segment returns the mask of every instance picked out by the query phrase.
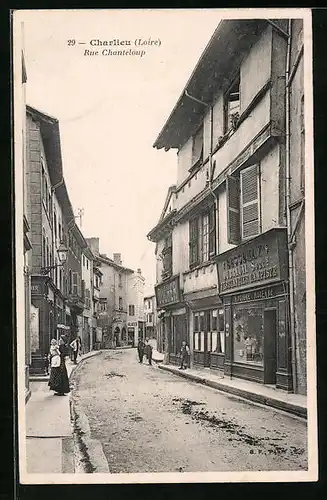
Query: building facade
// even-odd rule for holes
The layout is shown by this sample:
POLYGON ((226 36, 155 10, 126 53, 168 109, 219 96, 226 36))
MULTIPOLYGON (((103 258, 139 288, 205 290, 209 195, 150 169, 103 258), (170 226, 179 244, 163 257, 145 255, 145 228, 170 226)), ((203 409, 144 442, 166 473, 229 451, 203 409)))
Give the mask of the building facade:
POLYGON ((31 361, 30 372, 36 374, 45 374, 48 369, 48 356, 50 340, 64 334, 69 342, 78 335, 82 336, 84 300, 82 286, 82 274, 81 259, 82 251, 87 246, 84 238, 76 224, 73 210, 64 179, 60 143, 59 125, 58 120, 27 105, 27 148, 28 178, 28 196, 27 200, 32 248, 31 285, 31 333, 30 338, 31 361), (60 263, 58 251, 61 245, 65 246, 67 259, 64 263, 60 263))
POLYGON ((93 266, 94 258, 92 253, 88 246, 82 250, 82 294, 84 298, 83 321, 82 344, 82 352, 86 353, 93 350, 93 320, 94 316, 93 305, 93 283, 94 279, 93 274, 94 273, 93 266))
POLYGON ((304 293, 305 263, 303 259, 304 231, 297 225, 298 236, 297 249, 301 269, 296 282, 290 278, 289 212, 290 200, 288 165, 292 164, 299 176, 300 164, 294 135, 294 160, 290 162, 290 147, 287 140, 288 127, 300 120, 302 78, 299 62, 297 67, 298 77, 294 77, 293 102, 287 107, 288 81, 292 65, 301 46, 301 32, 296 21, 293 38, 289 36, 291 23, 287 20, 224 20, 219 24, 194 70, 183 92, 154 144, 155 148, 176 149, 178 161, 177 183, 169 189, 164 209, 157 224, 147 236, 156 243, 157 283, 155 288, 158 314, 158 328, 162 334, 166 357, 171 363, 177 363, 182 340, 190 344, 192 366, 206 367, 222 371, 227 375, 272 385, 288 391, 305 392, 305 375, 300 390, 296 382, 303 370, 304 351, 305 325, 304 308, 298 307, 298 339, 294 333, 293 305, 304 293))
POLYGON ((156 299, 155 295, 152 295, 144 297, 144 312, 145 330, 145 334, 146 338, 153 338, 157 339, 157 345, 161 346, 162 341, 157 335, 157 316, 156 299))
POLYGON ((132 346, 136 346, 139 338, 145 339, 144 307, 144 294, 145 280, 142 274, 141 269, 137 269, 136 273, 134 272, 128 275, 127 280, 127 336, 128 345, 132 346))

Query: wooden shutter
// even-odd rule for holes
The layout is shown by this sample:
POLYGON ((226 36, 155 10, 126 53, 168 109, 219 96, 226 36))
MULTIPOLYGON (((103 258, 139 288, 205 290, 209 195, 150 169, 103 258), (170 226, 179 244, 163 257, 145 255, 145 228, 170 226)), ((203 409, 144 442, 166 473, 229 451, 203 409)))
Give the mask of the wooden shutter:
POLYGON ((259 173, 258 165, 254 165, 245 169, 240 172, 241 203, 241 217, 242 239, 244 239, 258 235, 260 231, 259 208, 259 184, 258 171, 259 173))
POLYGON ((77 272, 73 272, 72 275, 72 294, 74 295, 78 295, 78 274, 77 272))
POLYGON ((227 233, 228 243, 233 244, 238 244, 240 240, 240 206, 239 183, 239 179, 228 175, 226 182, 227 196, 227 233))
POLYGON ((83 279, 81 282, 81 295, 84 300, 85 297, 85 282, 83 279))
POLYGON ((190 268, 196 266, 198 263, 199 258, 198 245, 198 218, 196 218, 189 221, 189 264, 190 268))

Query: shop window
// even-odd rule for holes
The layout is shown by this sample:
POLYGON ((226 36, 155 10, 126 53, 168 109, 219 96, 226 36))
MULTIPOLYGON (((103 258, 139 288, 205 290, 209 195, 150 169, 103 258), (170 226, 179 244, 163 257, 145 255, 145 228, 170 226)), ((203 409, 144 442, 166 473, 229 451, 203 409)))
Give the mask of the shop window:
POLYGON ((225 95, 224 102, 224 133, 228 133, 231 129, 235 129, 238 119, 240 115, 240 80, 239 75, 229 89, 225 95))
POLYGON ((211 341, 211 352, 224 353, 224 309, 215 309, 210 312, 210 319, 211 341))
POLYGON ((260 212, 260 186, 259 165, 253 165, 240 171, 239 177, 227 176, 227 202, 228 236, 228 243, 237 244, 241 241, 258 235, 261 231, 260 212))
POLYGON ((235 306, 233 314, 233 343, 234 361, 244 363, 263 365, 263 327, 263 307, 252 305, 250 306, 235 306))

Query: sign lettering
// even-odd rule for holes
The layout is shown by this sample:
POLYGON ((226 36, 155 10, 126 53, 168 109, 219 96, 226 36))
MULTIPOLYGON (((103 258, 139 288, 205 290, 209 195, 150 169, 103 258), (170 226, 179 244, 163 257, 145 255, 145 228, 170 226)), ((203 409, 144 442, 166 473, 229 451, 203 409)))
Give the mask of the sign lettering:
POLYGON ((241 246, 243 248, 236 248, 231 250, 225 254, 216 258, 219 280, 219 292, 222 294, 234 291, 238 289, 247 288, 259 284, 268 283, 282 279, 281 272, 281 266, 279 251, 279 237, 282 237, 283 233, 276 234, 274 233, 265 233, 261 239, 256 239, 255 244, 250 242, 241 246))
POLYGON ((166 305, 171 304, 178 303, 180 299, 179 297, 180 293, 179 288, 179 279, 177 276, 174 280, 167 282, 161 284, 156 287, 156 295, 157 303, 158 307, 162 307, 166 305))

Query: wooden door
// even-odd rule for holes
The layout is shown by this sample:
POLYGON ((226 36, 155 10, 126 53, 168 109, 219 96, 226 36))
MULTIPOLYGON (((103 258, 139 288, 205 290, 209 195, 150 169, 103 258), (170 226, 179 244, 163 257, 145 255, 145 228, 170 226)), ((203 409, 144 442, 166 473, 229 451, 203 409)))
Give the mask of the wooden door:
POLYGON ((277 353, 276 344, 276 324, 277 318, 276 309, 266 309, 264 312, 264 384, 276 384, 276 376, 277 362, 276 357, 277 353))

